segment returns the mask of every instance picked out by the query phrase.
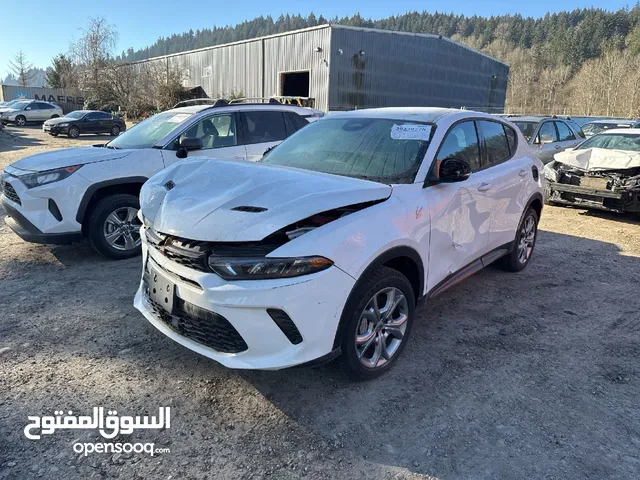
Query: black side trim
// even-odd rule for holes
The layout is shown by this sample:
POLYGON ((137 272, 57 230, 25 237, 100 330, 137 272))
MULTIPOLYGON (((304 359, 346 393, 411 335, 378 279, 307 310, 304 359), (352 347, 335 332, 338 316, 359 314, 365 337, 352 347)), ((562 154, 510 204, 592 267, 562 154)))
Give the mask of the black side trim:
POLYGON ((28 242, 44 244, 66 245, 82 241, 83 237, 82 232, 76 232, 48 234, 43 233, 14 208, 4 202, 2 204, 7 215, 5 222, 11 229, 15 233, 24 240, 28 242))
POLYGON ((342 353, 341 348, 339 347, 327 354, 323 356, 305 363, 301 364, 291 367, 291 369, 316 367, 330 362, 339 357, 342 353))
POLYGON ((419 289, 416 294, 416 298, 420 298, 424 288, 425 275, 423 262, 418 252, 411 247, 402 246, 389 249, 373 260, 360 276, 353 288, 346 302, 336 331, 336 335, 334 339, 333 348, 336 349, 341 345, 343 333, 349 319, 345 318, 345 313, 355 304, 361 300, 353 295, 362 281, 366 281, 373 272, 391 260, 402 257, 407 257, 414 261, 418 268, 419 272, 419 289))
POLYGON ((515 241, 501 246, 491 251, 455 272, 433 287, 427 294, 424 299, 425 301, 442 293, 458 283, 476 273, 503 256, 508 254, 513 250, 515 241))
POLYGON ((94 194, 102 188, 110 186, 143 183, 144 183, 149 179, 146 177, 138 176, 136 177, 125 177, 96 183, 90 186, 85 193, 80 203, 76 217, 77 223, 82 223, 87 208, 94 194))
POLYGON ((49 199, 48 202, 48 208, 50 212, 59 222, 62 220, 62 216, 60 211, 57 205, 53 199, 49 199))

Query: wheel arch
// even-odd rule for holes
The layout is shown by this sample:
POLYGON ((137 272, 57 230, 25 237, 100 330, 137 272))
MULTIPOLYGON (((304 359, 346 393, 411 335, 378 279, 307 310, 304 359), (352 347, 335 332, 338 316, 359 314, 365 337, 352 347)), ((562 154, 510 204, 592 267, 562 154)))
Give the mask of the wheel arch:
POLYGON ((138 196, 141 188, 148 178, 140 176, 138 177, 129 177, 114 179, 96 183, 92 185, 86 190, 80 203, 78 209, 76 216, 76 221, 84 226, 88 214, 99 200, 113 194, 124 193, 138 196))
POLYGON ((425 269, 423 261, 419 254, 414 248, 407 246, 399 246, 388 249, 379 255, 365 268, 352 288, 346 301, 341 315, 334 339, 333 349, 339 348, 341 344, 344 332, 349 320, 345 314, 349 310, 353 307, 353 302, 357 303, 359 300, 354 294, 362 283, 366 281, 372 273, 381 267, 386 266, 394 269, 405 275, 411 284, 414 294, 416 303, 423 294, 425 282, 425 269))

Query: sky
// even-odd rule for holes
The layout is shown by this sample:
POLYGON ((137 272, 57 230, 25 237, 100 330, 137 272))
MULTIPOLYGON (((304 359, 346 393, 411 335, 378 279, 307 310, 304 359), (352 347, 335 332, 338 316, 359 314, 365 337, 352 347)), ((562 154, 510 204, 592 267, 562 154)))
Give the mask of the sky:
POLYGON ((387 1, 371 0, 363 1, 325 0, 321 2, 278 0, 209 1, 205 0, 114 0, 93 2, 85 0, 65 0, 62 4, 41 0, 29 0, 24 3, 13 0, 2 0, 2 39, 0 43, 0 79, 9 72, 8 63, 20 49, 34 66, 45 68, 56 54, 68 52, 70 41, 79 38, 90 17, 102 17, 115 26, 119 34, 117 53, 130 47, 137 49, 153 44, 159 37, 187 31, 235 24, 263 15, 270 15, 275 18, 286 13, 308 15, 312 10, 317 17, 321 14, 327 18, 347 16, 357 13, 366 18, 381 18, 413 10, 487 16, 519 13, 525 16, 541 17, 548 13, 592 6, 610 10, 617 10, 635 2, 631 0, 565 0, 561 2, 550 0, 515 1, 511 0, 457 0, 451 3, 438 0, 401 0, 387 1))

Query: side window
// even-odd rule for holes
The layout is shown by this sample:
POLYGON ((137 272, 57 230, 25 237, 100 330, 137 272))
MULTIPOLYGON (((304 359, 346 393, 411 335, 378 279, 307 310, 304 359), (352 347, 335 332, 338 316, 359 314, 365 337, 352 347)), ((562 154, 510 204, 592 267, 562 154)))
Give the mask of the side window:
POLYGON ((285 122, 287 129, 287 135, 289 136, 305 126, 309 123, 303 118, 297 114, 292 112, 284 112, 285 122))
POLYGON ((94 121, 99 120, 99 114, 95 112, 91 113, 90 113, 85 116, 84 119, 88 121, 94 121))
POLYGON ((505 130, 502 123, 487 121, 477 121, 479 131, 484 141, 486 156, 487 166, 491 166, 496 165, 504 161, 510 157, 510 150, 505 130))
POLYGON ((291 112, 287 114, 293 119, 293 120, 297 127, 297 129, 301 129, 305 126, 309 125, 309 121, 307 120, 303 117, 295 113, 291 112))
POLYGON ((40 106, 41 109, 54 109, 57 108, 53 105, 49 103, 41 103, 40 106))
POLYGON ((251 144, 264 143, 282 141, 287 137, 283 113, 279 111, 251 111, 242 113, 244 121, 245 135, 245 144, 251 144))
POLYGON ((221 114, 206 118, 191 127, 176 140, 175 145, 176 149, 183 138, 201 138, 203 145, 203 149, 211 149, 237 146, 237 140, 235 120, 233 114, 221 114))
POLYGON ((33 102, 29 104, 25 107, 25 110, 39 110, 38 104, 35 102, 33 102))
POLYGON ((436 160, 438 165, 442 161, 448 158, 454 158, 465 161, 470 165, 472 172, 480 169, 480 163, 479 144, 476 129, 473 121, 467 121, 454 126, 447 134, 440 147, 436 160))
POLYGON ((575 136, 569 127, 563 122, 557 120, 556 125, 558 132, 559 137, 559 141, 565 141, 576 140, 575 136))
POLYGON ((510 127, 506 125, 503 125, 507 137, 509 148, 511 155, 515 154, 515 152, 517 148, 517 136, 515 131, 510 127))
POLYGON ((97 119, 102 120, 111 120, 112 118, 113 117, 109 114, 105 112, 96 112, 95 114, 97 119))
POLYGON ((551 121, 543 123, 539 131, 538 135, 536 139, 536 143, 541 143, 543 137, 550 139, 551 142, 557 142, 558 140, 556 129, 551 121))

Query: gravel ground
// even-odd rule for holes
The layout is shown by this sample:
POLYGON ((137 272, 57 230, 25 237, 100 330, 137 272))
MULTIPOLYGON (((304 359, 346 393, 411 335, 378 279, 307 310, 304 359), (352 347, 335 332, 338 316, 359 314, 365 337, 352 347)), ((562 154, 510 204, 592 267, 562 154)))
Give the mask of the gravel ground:
MULTIPOLYGON (((640 314, 640 223, 631 217, 597 214, 574 209, 547 207, 543 213, 535 256, 527 271, 511 275, 491 266, 447 292, 421 310, 410 341, 395 369, 377 381, 350 384, 335 366, 274 372, 234 372, 183 348, 160 334, 131 306, 140 275, 139 259, 117 262, 103 260, 86 245, 57 247, 28 244, 17 238, 0 219, 0 478, 302 478, 495 478, 628 479, 640 477, 640 314), (29 415, 51 415, 57 408, 87 414, 95 406, 117 409, 120 414, 147 415, 166 405, 173 410, 170 430, 139 430, 130 435, 121 435, 114 441, 152 443, 171 452, 156 455, 95 453, 86 457, 73 451, 74 442, 104 442, 95 431, 60 431, 39 440, 27 440, 23 433, 29 415)), ((106 140, 107 136, 72 140, 45 136, 37 127, 11 128, 0 134, 0 167, 38 151, 106 140)))

